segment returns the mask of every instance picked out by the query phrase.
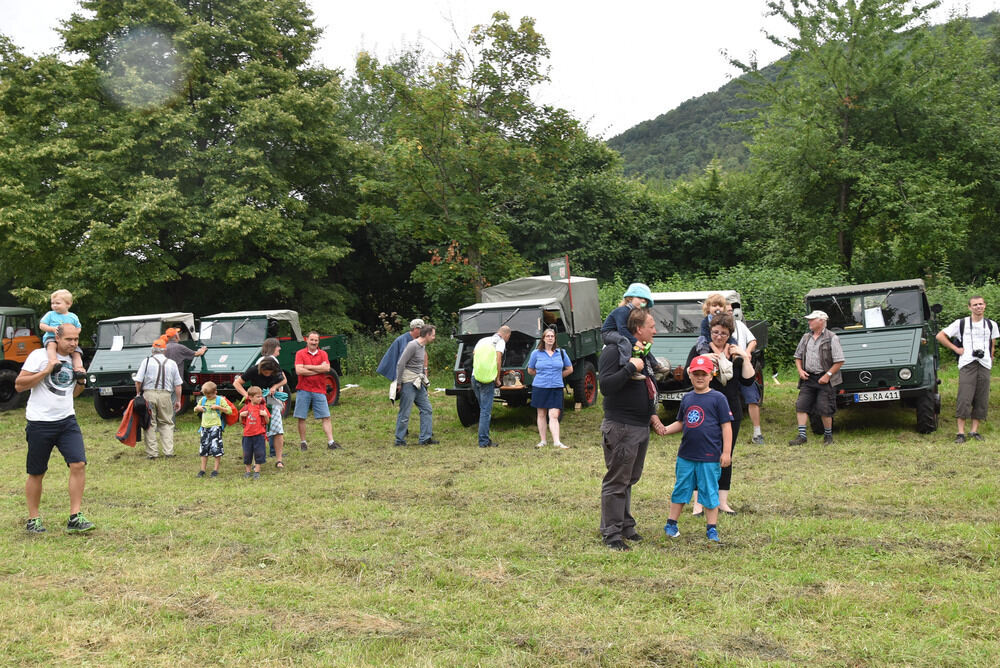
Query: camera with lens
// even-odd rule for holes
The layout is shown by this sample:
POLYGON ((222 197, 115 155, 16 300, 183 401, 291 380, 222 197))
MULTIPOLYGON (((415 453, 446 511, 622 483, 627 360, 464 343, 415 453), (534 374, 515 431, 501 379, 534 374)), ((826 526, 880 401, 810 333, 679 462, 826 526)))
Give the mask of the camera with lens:
POLYGON ((972 351, 972 356, 977 359, 982 359, 984 356, 984 350, 979 349, 972 351))

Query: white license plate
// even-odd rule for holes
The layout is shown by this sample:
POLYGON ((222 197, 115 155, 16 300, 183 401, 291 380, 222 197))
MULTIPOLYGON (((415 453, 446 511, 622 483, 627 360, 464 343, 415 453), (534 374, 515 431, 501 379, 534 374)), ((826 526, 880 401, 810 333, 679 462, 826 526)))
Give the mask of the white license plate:
POLYGON ((113 393, 113 388, 109 387, 103 387, 99 388, 99 395, 102 396, 111 396, 113 393))
POLYGON ((676 392, 668 392, 659 394, 659 401, 681 401, 688 392, 681 391, 676 392))
POLYGON ((499 398, 501 395, 500 389, 499 387, 495 387, 494 390, 494 396, 495 398, 499 398))
POLYGON ((854 393, 854 399, 856 403, 872 402, 896 400, 900 399, 900 392, 897 390, 888 390, 886 391, 877 391, 858 393, 854 393))

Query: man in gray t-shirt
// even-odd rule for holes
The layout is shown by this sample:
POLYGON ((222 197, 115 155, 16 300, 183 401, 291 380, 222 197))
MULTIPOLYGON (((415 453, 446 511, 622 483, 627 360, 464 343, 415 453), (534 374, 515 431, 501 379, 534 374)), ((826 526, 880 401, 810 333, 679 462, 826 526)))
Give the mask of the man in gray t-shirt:
POLYGON ((395 432, 395 446, 407 446, 406 437, 410 413, 413 405, 417 405, 420 416, 420 428, 419 445, 438 444, 433 438, 432 423, 432 411, 427 392, 428 378, 424 371, 425 367, 426 346, 436 338, 436 328, 432 325, 425 324, 420 330, 418 337, 409 343, 400 356, 396 370, 396 396, 400 401, 400 405, 395 432))

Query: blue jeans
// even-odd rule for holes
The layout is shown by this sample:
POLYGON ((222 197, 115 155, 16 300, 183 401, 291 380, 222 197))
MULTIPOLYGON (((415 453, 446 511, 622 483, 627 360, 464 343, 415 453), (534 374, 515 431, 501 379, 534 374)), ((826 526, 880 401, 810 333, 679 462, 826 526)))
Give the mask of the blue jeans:
POLYGON ((402 385, 400 404, 395 433, 395 439, 397 443, 405 443, 411 409, 415 403, 418 407, 420 419, 420 427, 419 438, 420 442, 425 442, 431 439, 433 435, 432 428, 432 411, 427 392, 426 386, 422 385, 419 390, 411 383, 406 383, 402 385))
POLYGON ((475 394, 480 407, 480 411, 478 435, 478 445, 483 446, 489 445, 490 440, 489 433, 494 395, 494 383, 490 383, 484 384, 473 378, 471 382, 475 394))

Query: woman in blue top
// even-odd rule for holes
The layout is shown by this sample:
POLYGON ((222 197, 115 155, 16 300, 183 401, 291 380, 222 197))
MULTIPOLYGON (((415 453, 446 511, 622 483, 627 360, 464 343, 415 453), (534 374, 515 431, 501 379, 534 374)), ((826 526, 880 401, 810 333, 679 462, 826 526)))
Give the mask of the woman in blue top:
POLYGON ((556 347, 556 333, 554 329, 546 329, 536 350, 531 353, 527 370, 534 378, 532 384, 531 405, 537 409, 537 424, 541 441, 535 446, 539 448, 546 446, 546 413, 548 418, 548 429, 552 432, 554 446, 561 449, 569 448, 560 441, 559 420, 560 413, 563 406, 564 378, 574 371, 569 359, 564 351, 556 347))

